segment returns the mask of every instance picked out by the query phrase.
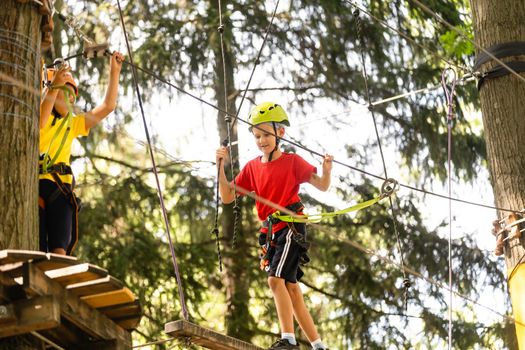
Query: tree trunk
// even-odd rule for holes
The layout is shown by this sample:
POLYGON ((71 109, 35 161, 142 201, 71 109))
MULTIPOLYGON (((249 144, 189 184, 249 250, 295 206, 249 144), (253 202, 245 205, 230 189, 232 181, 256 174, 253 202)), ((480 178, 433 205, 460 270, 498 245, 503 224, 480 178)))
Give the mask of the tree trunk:
MULTIPOLYGON (((480 97, 487 148, 490 174, 497 206, 517 210, 525 209, 525 104, 523 100, 525 96, 525 83, 515 76, 511 74, 486 80, 480 91, 480 97)), ((474 29, 476 42, 483 48, 515 41, 525 41, 525 2, 521 0, 471 0, 472 9, 474 17, 474 29)), ((505 259, 508 272, 523 287, 525 276, 523 261, 525 255, 524 242, 523 238, 509 240, 505 248, 505 259)), ((513 284, 509 277, 509 283, 515 318, 523 324, 525 313, 524 307, 525 301, 519 298, 524 290, 513 292, 513 284)), ((516 328, 521 349, 525 349, 525 328, 516 323, 516 328)), ((499 63, 490 60, 480 68, 480 72, 486 72, 499 63)), ((511 57, 501 60, 506 61, 520 59, 525 62, 525 57, 511 57)), ((499 212, 500 218, 506 217, 509 213, 499 212)), ((521 77, 525 77, 525 73, 521 73, 521 77)))
POLYGON ((0 78, 3 82, 0 86, 0 113, 2 117, 2 127, 0 131, 0 156, 3 164, 0 168, 0 223, 0 249, 38 249, 38 213, 37 209, 38 175, 39 106, 40 90, 39 86, 40 76, 40 45, 41 37, 40 28, 41 16, 33 2, 22 4, 13 0, 3 1, 0 17, 0 40, 3 46, 0 52, 1 72, 6 75, 0 78))
MULTIPOLYGON (((0 171, 0 249, 25 249, 36 250, 38 246, 38 211, 37 207, 38 183, 38 149, 39 135, 40 61, 41 37, 40 26, 42 18, 36 5, 31 2, 23 4, 13 0, 2 1, 2 9, 0 13, 0 63, 2 76, 0 76, 0 114, 2 118, 2 126, 0 130, 0 158, 3 162, 0 171)), ((0 339, 0 349, 19 350, 42 349, 42 343, 31 335, 0 339)))
MULTIPOLYGON (((231 248, 234 240, 234 204, 223 205, 220 234, 223 238, 222 245, 223 250, 225 275, 224 282, 226 287, 227 307, 225 318, 225 324, 228 335, 244 340, 249 341, 254 334, 253 326, 253 320, 249 311, 249 281, 247 277, 247 268, 255 262, 249 260, 248 250, 251 242, 247 241, 245 231, 241 224, 242 222, 239 217, 235 234, 235 247, 231 248)), ((229 114, 235 115, 237 111, 234 79, 234 60, 231 44, 233 35, 226 16, 226 7, 224 3, 222 8, 224 28, 223 39, 225 66, 226 73, 224 72, 220 36, 219 32, 211 36, 211 43, 216 61, 216 72, 215 95, 218 107, 223 110, 227 110, 229 114), (223 81, 226 74, 226 87, 223 81), (225 93, 228 98, 225 102, 225 93)), ((221 142, 228 139, 228 127, 224 113, 218 112, 217 123, 221 142)), ((238 148, 235 144, 231 150, 230 158, 233 163, 233 177, 239 172, 238 148)), ((230 133, 231 142, 237 141, 237 124, 232 116, 230 125, 234 125, 230 133)), ((219 24, 218 2, 212 0, 210 3, 219 24)), ((224 165, 227 176, 231 177, 231 163, 227 161, 224 165)), ((237 205, 241 208, 241 200, 237 200, 237 205)))

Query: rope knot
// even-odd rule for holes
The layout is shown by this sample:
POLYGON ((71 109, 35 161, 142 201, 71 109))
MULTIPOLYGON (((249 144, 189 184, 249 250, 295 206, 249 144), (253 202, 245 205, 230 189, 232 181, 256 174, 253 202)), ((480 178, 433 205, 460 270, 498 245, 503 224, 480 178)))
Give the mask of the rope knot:
POLYGON ((224 26, 222 23, 217 29, 220 34, 223 34, 224 32, 224 26))

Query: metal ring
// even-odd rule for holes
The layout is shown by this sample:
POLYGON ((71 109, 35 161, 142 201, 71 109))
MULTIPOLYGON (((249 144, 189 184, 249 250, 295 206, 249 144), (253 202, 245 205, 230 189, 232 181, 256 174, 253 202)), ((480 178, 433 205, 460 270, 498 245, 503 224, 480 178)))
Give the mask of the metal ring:
POLYGON ((398 181, 392 178, 387 178, 383 183, 381 187, 381 194, 382 198, 391 196, 393 193, 398 191, 399 189, 399 185, 398 181))

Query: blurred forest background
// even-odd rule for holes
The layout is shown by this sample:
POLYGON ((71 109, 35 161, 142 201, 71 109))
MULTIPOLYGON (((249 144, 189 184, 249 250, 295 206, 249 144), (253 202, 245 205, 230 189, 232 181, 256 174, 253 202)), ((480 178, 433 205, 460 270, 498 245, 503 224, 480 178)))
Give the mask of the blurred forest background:
MULTIPOLYGON (((323 145, 337 137, 336 159, 359 168, 382 170, 375 137, 347 138, 364 119, 370 132, 374 128, 368 111, 360 54, 364 54, 372 101, 439 84, 444 68, 454 66, 460 79, 468 74, 474 59, 474 45, 432 18, 412 1, 359 0, 361 31, 357 27, 354 2, 334 0, 282 0, 270 25, 276 1, 230 0, 217 1, 167 0, 138 0, 123 2, 124 17, 136 64, 224 109, 224 73, 227 81, 228 111, 236 114, 253 68, 255 77, 243 102, 242 119, 253 104, 274 95, 290 114, 296 140, 322 153, 334 151, 323 145), (219 25, 221 12, 224 25, 223 43, 226 68, 223 72, 219 25), (269 25, 271 29, 260 55, 256 60, 269 25), (300 126, 317 122, 307 133, 300 126), (347 113, 331 114, 324 106, 347 113), (362 106, 358 122, 351 117, 362 106)), ((139 71, 139 85, 144 99, 188 307, 193 321, 265 347, 280 332, 265 274, 258 267, 257 224, 252 199, 240 199, 241 215, 236 247, 232 248, 232 206, 220 206, 220 228, 224 273, 219 273, 215 239, 211 232, 215 217, 215 181, 214 152, 197 156, 190 151, 207 142, 217 145, 227 135, 224 115, 205 105, 194 111, 185 105, 180 92, 139 71), (167 142, 157 124, 158 110, 173 119, 173 131, 187 128, 190 119, 202 119, 211 131, 204 140, 198 136, 167 142)), ((80 197, 84 204, 80 219, 80 241, 76 256, 108 269, 111 274, 124 281, 140 297, 145 315, 134 337, 135 345, 164 338, 163 324, 182 317, 165 229, 147 149, 137 128, 140 118, 129 65, 122 72, 118 111, 82 141, 74 160, 80 197)), ((401 271, 313 226, 309 231, 312 261, 306 268, 304 295, 323 337, 331 349, 435 349, 447 347, 448 291, 412 276, 406 311, 401 271)), ((388 200, 352 215, 333 218, 322 224, 334 232, 398 262, 402 254, 407 266, 445 285, 448 278, 448 242, 443 233, 449 222, 445 215, 429 226, 423 204, 427 197, 407 190, 395 200, 397 225, 403 249, 398 250, 388 200)), ((444 193, 447 155, 446 102, 441 88, 375 106, 382 143, 394 160, 389 169, 407 184, 444 193)), ((488 232, 463 232, 453 240, 454 286, 461 293, 477 301, 484 293, 501 295, 498 311, 510 314, 502 262, 495 259, 490 251, 479 248, 477 234, 492 239, 488 232)), ((487 180, 485 149, 480 119, 471 117, 479 110, 476 84, 467 82, 457 88, 452 156, 454 183, 460 186, 487 180)), ((457 349, 516 349, 514 325, 461 298, 454 305, 453 343, 457 349)), ((111 49, 126 52, 116 2, 97 0, 56 0, 55 5, 60 12, 74 17, 81 29, 98 43, 108 41, 111 49)), ((381 182, 336 164, 331 192, 343 206, 377 196, 381 182)), ((80 60, 71 62, 81 85, 78 107, 84 111, 96 106, 106 85, 108 66, 106 59, 80 60)), ((431 0, 426 4, 444 19, 473 38, 470 7, 466 0, 431 0)), ((48 53, 47 62, 81 51, 83 43, 70 27, 57 20, 52 51, 48 53)), ((244 124, 235 123, 232 139, 239 139, 240 157, 251 142, 244 124)), ((307 207, 319 210, 335 209, 309 192, 302 196, 307 207)), ((234 172, 243 165, 234 146, 234 172)), ((172 342, 155 347, 164 350, 177 344, 172 342)), ((284 141, 286 151, 299 151, 284 141)))

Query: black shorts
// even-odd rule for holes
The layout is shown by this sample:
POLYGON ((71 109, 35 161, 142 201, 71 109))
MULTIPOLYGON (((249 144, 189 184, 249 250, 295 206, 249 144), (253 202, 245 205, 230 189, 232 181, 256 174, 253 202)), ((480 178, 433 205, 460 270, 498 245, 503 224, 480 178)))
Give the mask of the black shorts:
MULTIPOLYGON (((300 260, 302 255, 306 253, 306 249, 299 245, 294 238, 294 229, 290 226, 289 226, 282 229, 274 234, 273 246, 269 250, 269 256, 268 256, 270 263, 267 270, 268 275, 286 280, 287 282, 296 283, 304 274, 300 266, 300 260)), ((295 230, 306 236, 306 226, 302 223, 294 223, 295 230)))
MULTIPOLYGON (((70 201, 58 188, 57 184, 53 181, 44 179, 39 181, 39 196, 45 201, 45 209, 39 207, 40 251, 47 252, 52 252, 53 249, 60 248, 67 250, 72 240, 73 216, 73 207, 70 201), (57 196, 56 190, 59 192, 57 196)), ((64 186, 72 186, 65 183, 64 186)))

